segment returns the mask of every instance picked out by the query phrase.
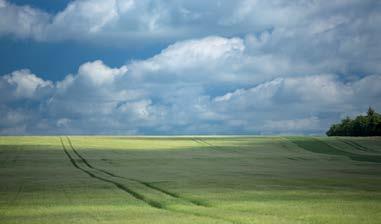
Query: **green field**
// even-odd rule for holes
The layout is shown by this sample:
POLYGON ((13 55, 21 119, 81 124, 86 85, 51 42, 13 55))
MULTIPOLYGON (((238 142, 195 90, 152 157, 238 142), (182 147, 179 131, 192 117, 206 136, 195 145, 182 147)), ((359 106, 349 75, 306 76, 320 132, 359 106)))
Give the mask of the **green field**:
POLYGON ((327 223, 343 223, 348 224, 381 223, 381 138, 275 137, 154 137, 150 138, 134 137, 79 137, 53 136, 51 137, 0 137, 0 223, 166 223, 190 223, 327 223))

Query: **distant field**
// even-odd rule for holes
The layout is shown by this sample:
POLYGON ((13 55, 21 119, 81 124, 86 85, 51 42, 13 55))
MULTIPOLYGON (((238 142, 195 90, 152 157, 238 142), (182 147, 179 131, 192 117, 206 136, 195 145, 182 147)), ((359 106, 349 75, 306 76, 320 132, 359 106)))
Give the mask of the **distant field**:
POLYGON ((272 223, 276 224, 287 223, 339 223, 350 224, 381 223, 381 138, 275 137, 164 137, 160 138, 126 137, 0 137, 0 223, 129 223, 133 224, 154 223, 172 224, 190 223, 272 223))

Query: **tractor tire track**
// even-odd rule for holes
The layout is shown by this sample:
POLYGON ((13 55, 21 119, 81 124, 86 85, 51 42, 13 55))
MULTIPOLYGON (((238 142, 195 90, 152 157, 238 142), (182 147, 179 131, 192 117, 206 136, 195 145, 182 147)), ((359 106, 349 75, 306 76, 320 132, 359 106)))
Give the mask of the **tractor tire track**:
POLYGON ((166 195, 174 198, 179 199, 197 206, 201 206, 208 207, 203 203, 201 203, 197 201, 187 199, 182 197, 177 194, 158 187, 151 184, 137 179, 120 176, 112 173, 106 170, 95 167, 90 164, 74 147, 72 143, 70 137, 66 136, 67 139, 71 148, 75 154, 79 157, 84 164, 91 169, 93 169, 113 177, 125 179, 127 180, 136 182, 143 185, 152 190, 161 192, 162 193, 166 195))
POLYGON ((66 137, 69 143, 69 145, 72 150, 80 159, 88 168, 96 170, 110 176, 114 177, 123 178, 123 177, 113 174, 105 170, 98 168, 94 167, 80 154, 79 153, 73 146, 71 140, 67 135, 66 137))
POLYGON ((338 138, 340 141, 352 147, 353 147, 358 150, 367 152, 374 151, 369 149, 368 148, 361 145, 353 141, 347 139, 343 139, 339 138, 341 139, 338 138))
POLYGON ((199 138, 192 138, 193 141, 197 143, 208 147, 214 151, 219 151, 217 152, 224 154, 229 155, 239 152, 232 148, 229 148, 229 150, 224 150, 224 147, 222 146, 214 145, 210 143, 203 139, 199 138))
POLYGON ((192 140, 198 144, 202 144, 203 146, 203 143, 197 139, 196 138, 192 138, 192 140))
MULTIPOLYGON (((127 193, 133 197, 134 198, 150 206, 150 207, 172 212, 188 215, 192 215, 194 216, 206 218, 228 222, 234 224, 241 224, 237 222, 236 221, 214 216, 191 212, 186 211, 182 211, 171 208, 168 208, 159 202, 147 199, 147 198, 137 192, 134 191, 120 183, 106 178, 101 177, 79 166, 74 159, 67 150, 66 147, 63 142, 62 138, 60 136, 60 141, 63 149, 66 155, 69 159, 73 166, 78 169, 90 176, 92 178, 97 179, 104 182, 112 184, 118 188, 119 189, 127 193)), ((87 166, 90 168, 92 166, 88 163, 83 163, 91 166, 87 166)), ((79 153, 77 154, 76 152, 76 155, 80 155, 79 153)), ((82 157, 81 160, 85 158, 82 157)), ((97 169, 93 168, 91 168, 95 170, 97 169)), ((70 140, 68 137, 67 138, 70 140)))
MULTIPOLYGON (((193 141, 198 142, 196 143, 203 144, 209 146, 209 148, 210 148, 216 151, 227 153, 230 153, 225 151, 224 152, 223 147, 215 145, 212 144, 201 138, 193 138, 193 141)), ((231 152, 236 150, 232 149, 231 148, 231 152)))
POLYGON ((197 206, 210 207, 209 205, 203 202, 198 201, 194 200, 189 200, 191 199, 184 198, 177 194, 172 192, 170 192, 166 190, 153 185, 151 183, 145 182, 140 181, 135 179, 130 179, 142 184, 147 187, 158 191, 163 193, 174 198, 176 198, 190 203, 197 206))
POLYGON ((200 141, 203 143, 204 143, 209 146, 213 147, 217 147, 208 142, 202 139, 197 139, 200 141))
POLYGON ((136 199, 141 201, 146 204, 154 208, 163 209, 164 207, 161 203, 154 201, 152 201, 146 198, 142 195, 130 189, 122 184, 115 181, 104 178, 97 175, 79 166, 75 161, 75 160, 70 154, 67 150, 65 146, 61 137, 60 138, 61 144, 66 155, 67 156, 74 167, 80 170, 88 175, 93 178, 108 183, 112 184, 118 188, 126 192, 130 195, 136 199))
POLYGON ((366 162, 381 163, 381 156, 378 155, 360 154, 345 151, 339 148, 332 146, 325 142, 319 139, 310 137, 308 141, 304 140, 305 141, 299 141, 296 139, 291 138, 293 137, 289 137, 288 139, 299 147, 311 152, 335 156, 344 156, 354 161, 366 162))
POLYGON ((193 141, 199 144, 208 146, 209 147, 214 150, 218 150, 218 147, 209 143, 204 140, 197 138, 192 138, 193 141))

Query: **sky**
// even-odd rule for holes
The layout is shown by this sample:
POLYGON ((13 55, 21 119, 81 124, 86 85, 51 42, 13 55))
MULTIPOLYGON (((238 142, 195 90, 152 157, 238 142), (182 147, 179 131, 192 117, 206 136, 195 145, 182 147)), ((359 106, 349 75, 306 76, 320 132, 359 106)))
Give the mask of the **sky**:
POLYGON ((57 134, 164 135, 226 134, 233 135, 323 135, 332 123, 336 123, 347 116, 354 116, 366 112, 369 106, 381 112, 381 1, 373 0, 238 0, 234 1, 228 0, 78 0, 0 0, 0 135, 53 135, 57 134))

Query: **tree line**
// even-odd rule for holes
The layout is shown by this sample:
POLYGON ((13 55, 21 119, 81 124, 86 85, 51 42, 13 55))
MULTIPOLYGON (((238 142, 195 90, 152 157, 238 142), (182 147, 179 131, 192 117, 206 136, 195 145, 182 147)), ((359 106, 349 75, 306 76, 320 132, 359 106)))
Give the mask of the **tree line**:
POLYGON ((337 124, 333 124, 330 128, 326 133, 329 136, 381 136, 381 114, 378 113, 373 109, 370 106, 365 117, 361 115, 353 119, 347 117, 337 124))

